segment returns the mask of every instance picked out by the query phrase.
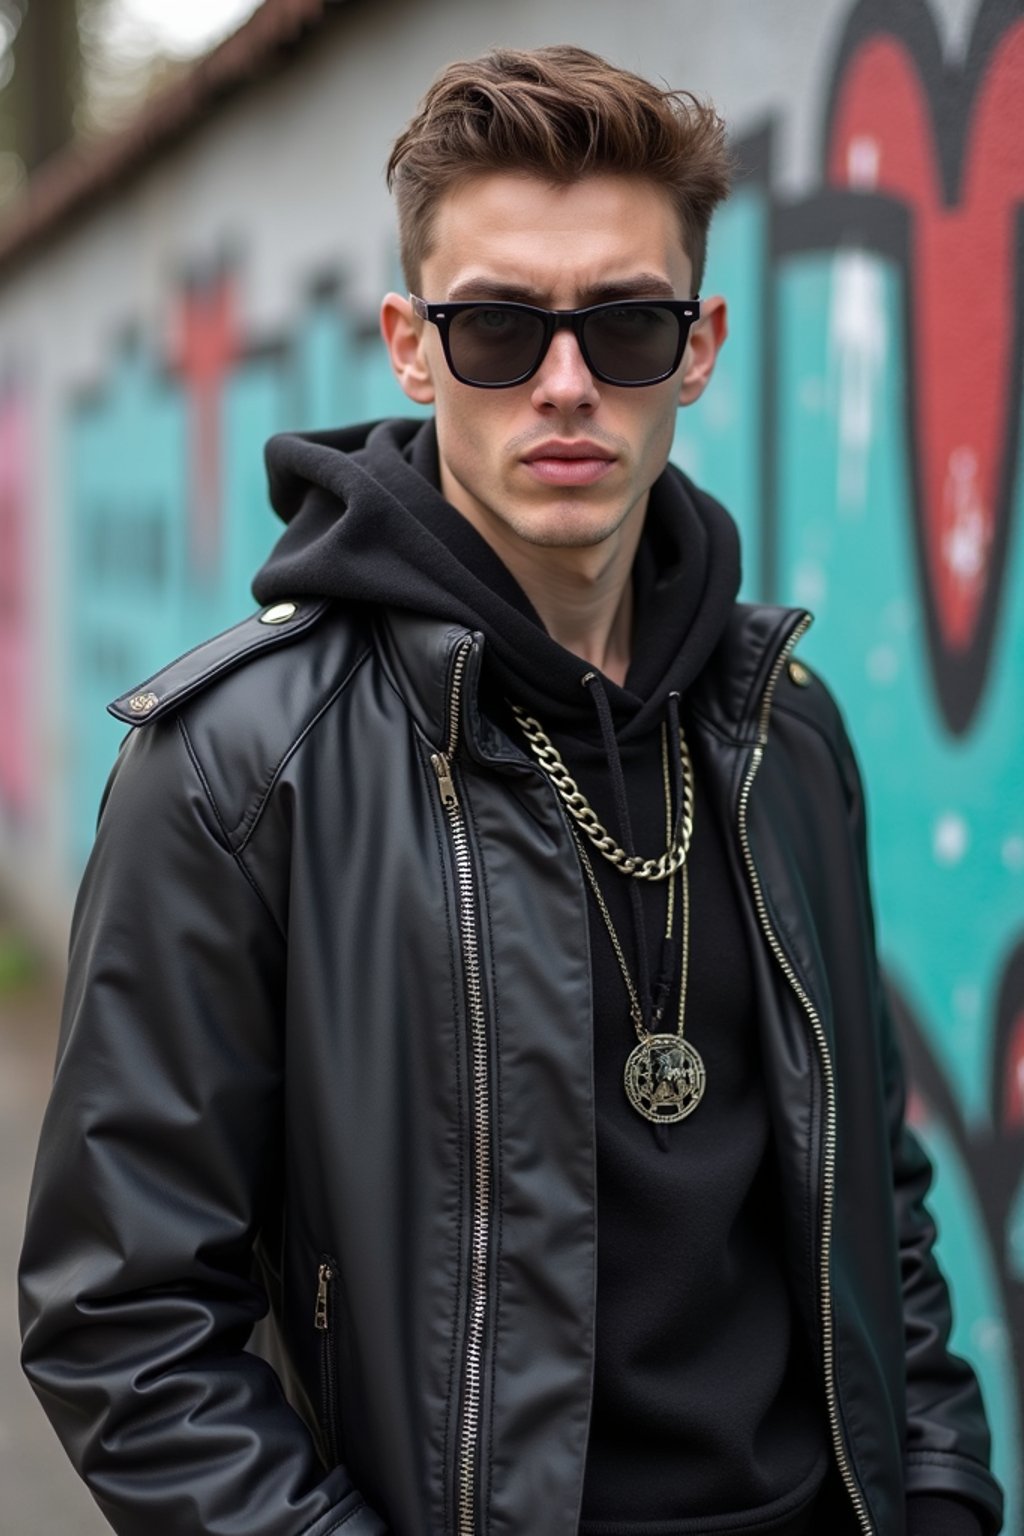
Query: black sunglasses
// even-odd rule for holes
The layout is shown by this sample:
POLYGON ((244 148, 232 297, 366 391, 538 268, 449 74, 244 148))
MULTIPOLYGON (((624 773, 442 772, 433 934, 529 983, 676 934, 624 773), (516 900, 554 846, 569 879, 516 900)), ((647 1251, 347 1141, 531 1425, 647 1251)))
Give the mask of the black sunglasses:
POLYGON ((539 370, 557 328, 572 329, 589 372, 602 382, 623 387, 643 387, 669 378, 680 364, 691 325, 700 317, 699 295, 690 300, 625 299, 574 310, 547 310, 516 302, 480 301, 431 304, 414 295, 409 295, 415 314, 438 327, 446 361, 456 380, 480 388, 506 388, 526 382, 539 370))

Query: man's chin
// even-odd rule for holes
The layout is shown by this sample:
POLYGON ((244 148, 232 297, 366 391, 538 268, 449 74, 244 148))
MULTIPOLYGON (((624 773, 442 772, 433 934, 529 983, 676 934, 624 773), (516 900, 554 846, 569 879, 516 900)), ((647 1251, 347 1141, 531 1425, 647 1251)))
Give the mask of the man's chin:
POLYGON ((513 533, 524 542, 542 548, 591 548, 601 545, 616 534, 628 516, 628 508, 599 508, 576 501, 561 501, 555 505, 515 514, 502 519, 513 533))

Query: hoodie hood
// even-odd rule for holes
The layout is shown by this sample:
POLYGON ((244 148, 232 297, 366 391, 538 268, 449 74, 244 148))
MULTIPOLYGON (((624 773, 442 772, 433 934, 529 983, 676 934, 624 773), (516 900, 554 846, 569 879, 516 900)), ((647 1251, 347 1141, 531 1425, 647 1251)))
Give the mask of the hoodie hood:
MULTIPOLYGON (((252 583, 259 604, 303 597, 324 597, 403 609, 480 630, 487 641, 487 662, 498 685, 511 697, 566 730, 591 734, 595 709, 582 680, 593 668, 551 638, 522 588, 480 534, 440 493, 434 421, 396 419, 342 430, 275 436, 265 448, 271 503, 287 528, 252 583)), ((623 743, 658 728, 670 692, 684 693, 702 669, 726 626, 740 583, 738 530, 727 512, 670 464, 652 487, 645 527, 634 566, 635 614, 633 658, 624 686, 602 679, 616 733, 623 743)))

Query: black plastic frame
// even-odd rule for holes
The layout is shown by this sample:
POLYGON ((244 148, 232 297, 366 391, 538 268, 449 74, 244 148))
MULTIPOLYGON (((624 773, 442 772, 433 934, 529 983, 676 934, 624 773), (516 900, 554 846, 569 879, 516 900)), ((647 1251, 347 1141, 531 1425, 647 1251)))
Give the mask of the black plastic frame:
POLYGON ((438 328, 446 362, 453 376, 460 382, 470 387, 488 389, 511 388, 526 382, 535 375, 544 361, 556 330, 564 327, 573 331, 588 370, 597 380, 615 387, 629 388, 648 387, 668 379, 679 368, 691 326, 700 316, 700 295, 688 300, 652 298, 624 299, 572 310, 548 310, 517 302, 477 300, 432 304, 411 293, 409 297, 415 314, 438 328), (636 381, 616 379, 594 366, 584 339, 584 325, 588 318, 601 311, 625 308, 658 308, 670 311, 677 320, 679 331, 678 343, 671 367, 652 378, 636 381), (528 370, 509 380, 496 383, 468 379, 456 367, 450 350, 449 329, 452 320, 457 314, 479 308, 529 314, 540 319, 545 327, 535 362, 528 370))

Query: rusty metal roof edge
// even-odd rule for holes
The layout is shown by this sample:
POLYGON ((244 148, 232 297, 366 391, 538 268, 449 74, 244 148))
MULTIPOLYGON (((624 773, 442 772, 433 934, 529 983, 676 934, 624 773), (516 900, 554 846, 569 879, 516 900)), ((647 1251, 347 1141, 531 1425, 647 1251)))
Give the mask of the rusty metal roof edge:
POLYGON ((284 62, 282 57, 322 24, 328 13, 339 9, 344 0, 265 0, 246 22, 152 99, 123 127, 90 144, 70 143, 41 167, 6 215, 0 215, 0 284, 28 251, 57 233, 71 218, 134 176, 196 126, 220 102, 284 62))

